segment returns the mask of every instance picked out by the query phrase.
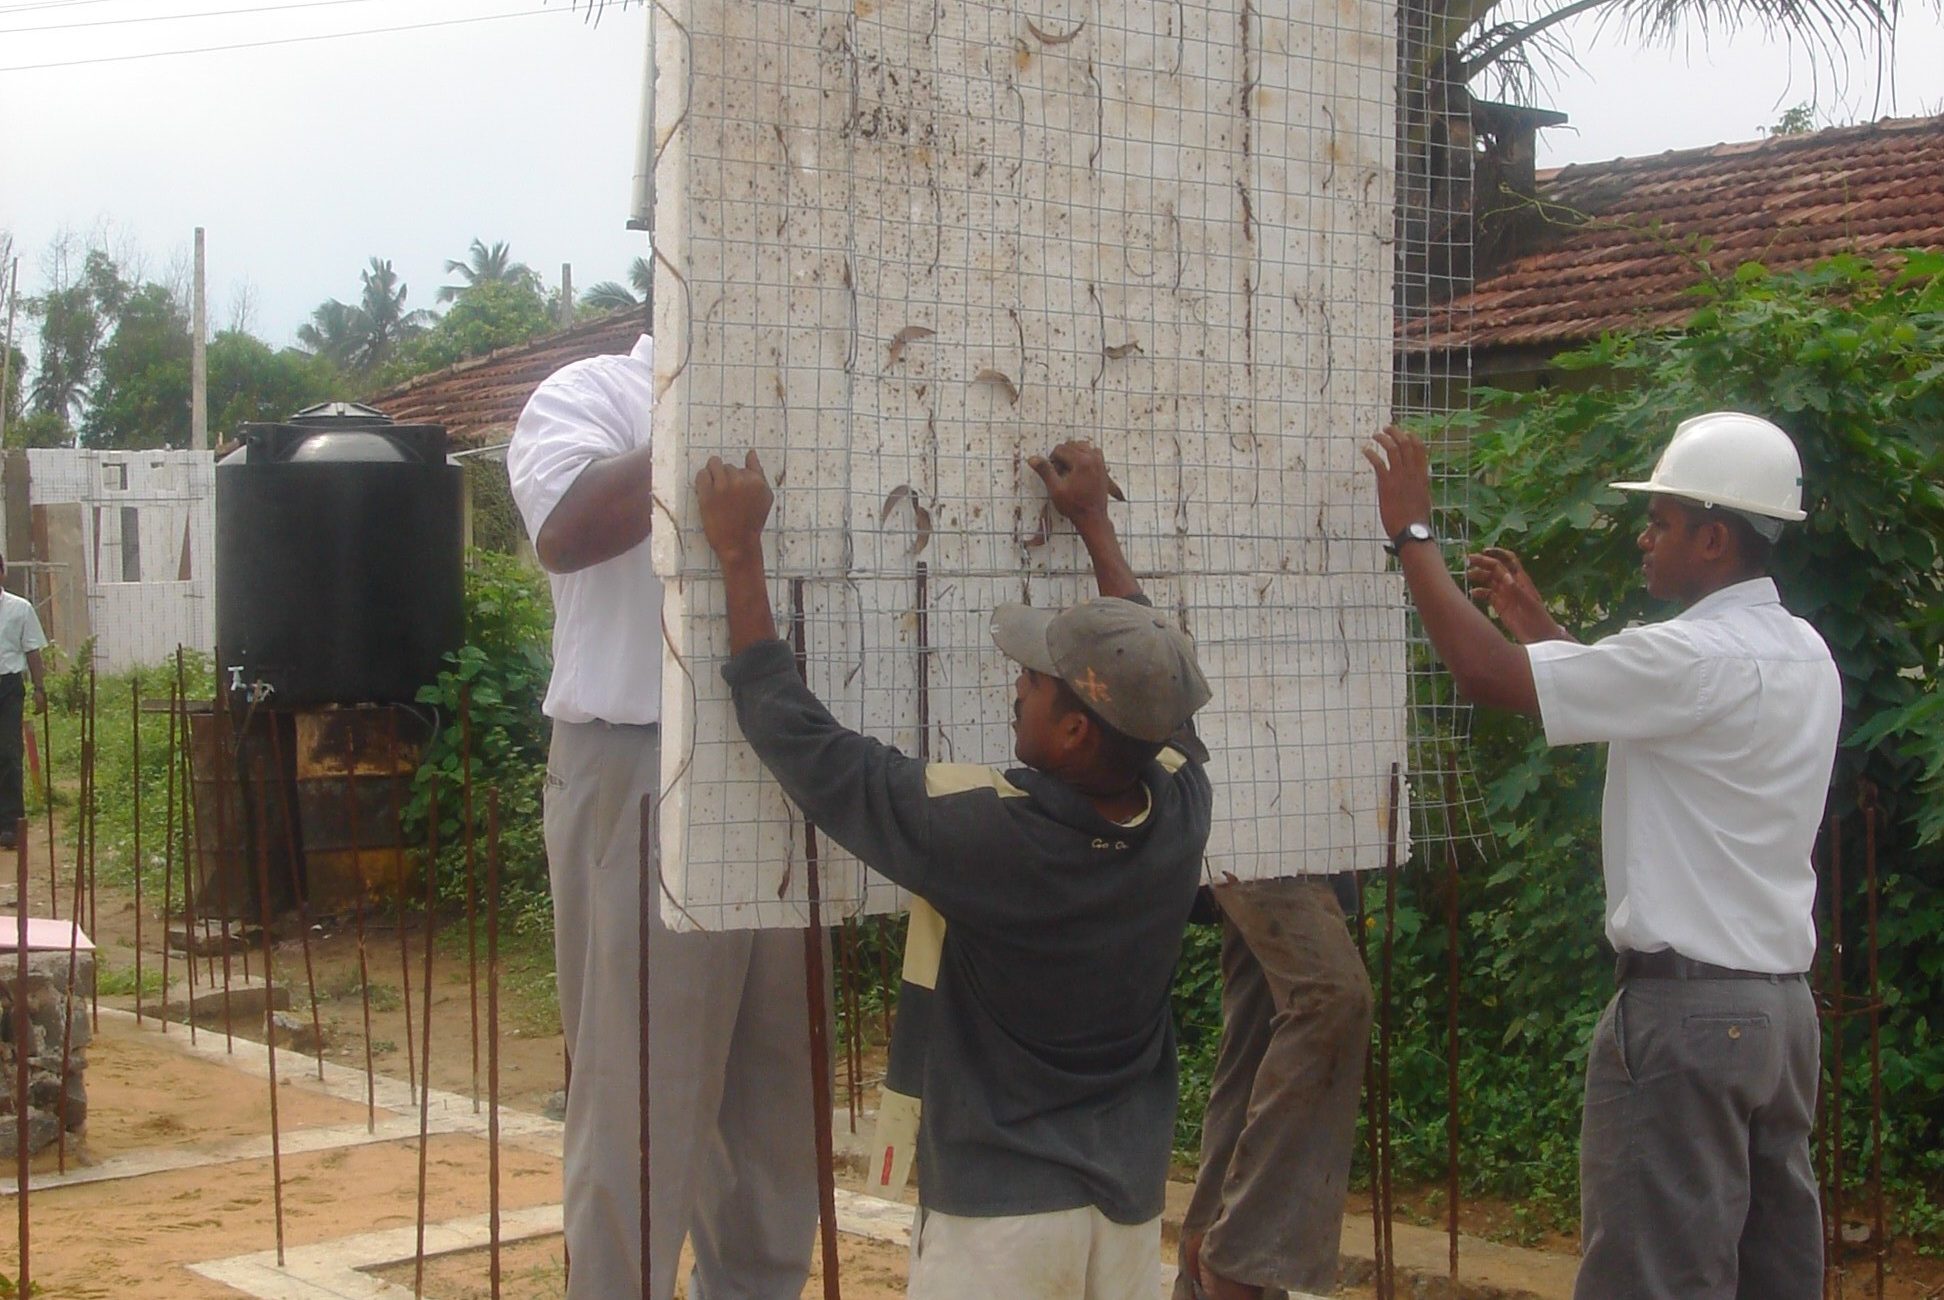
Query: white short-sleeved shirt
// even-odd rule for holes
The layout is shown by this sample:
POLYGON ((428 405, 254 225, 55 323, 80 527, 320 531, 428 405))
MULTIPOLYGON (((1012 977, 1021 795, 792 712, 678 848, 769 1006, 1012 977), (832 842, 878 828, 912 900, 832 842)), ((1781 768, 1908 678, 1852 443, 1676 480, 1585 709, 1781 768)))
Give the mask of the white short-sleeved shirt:
MULTIPOLYGON (((555 611, 553 672, 543 710, 556 721, 642 724, 658 722, 663 642, 660 628, 662 586, 652 570, 647 539, 625 553, 572 573, 550 575, 555 611)), ((654 394, 652 339, 644 334, 627 356, 600 356, 573 362, 546 379, 530 398, 517 423, 507 456, 512 491, 530 535, 535 538, 558 502, 589 463, 650 445, 654 394)))
POLYGON ((1812 912, 1817 885, 1811 855, 1826 801, 1843 706, 1839 674, 1821 636, 1782 606, 1773 581, 1763 577, 1715 591, 1671 621, 1629 629, 1591 645, 1544 641, 1528 647, 1545 735, 1552 745, 1609 741, 1603 815, 1603 848, 1608 938, 1619 951, 1674 950, 1690 958, 1739 969, 1778 974, 1807 971, 1816 949, 1812 912))
POLYGON ((0 675, 24 673, 27 668, 26 654, 44 648, 48 643, 31 602, 10 592, 0 592, 0 675))

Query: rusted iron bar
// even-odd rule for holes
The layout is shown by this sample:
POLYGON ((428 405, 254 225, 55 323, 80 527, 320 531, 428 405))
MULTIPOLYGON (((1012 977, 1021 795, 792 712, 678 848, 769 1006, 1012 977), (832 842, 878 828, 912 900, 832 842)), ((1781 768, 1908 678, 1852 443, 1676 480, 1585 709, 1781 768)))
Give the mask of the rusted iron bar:
POLYGON ((260 831, 266 823, 268 804, 263 781, 258 780, 255 792, 257 867, 256 871, 264 985, 264 1025, 270 1104, 273 1180, 273 1200, 278 1267, 285 1264, 285 1241, 281 1170, 281 1157, 274 993, 273 926, 269 886, 268 836, 260 831))
POLYGON ((1877 863, 1877 841, 1878 793, 1875 784, 1866 781, 1861 784, 1859 801, 1864 822, 1867 923, 1867 970, 1869 985, 1868 1021, 1871 1081, 1871 1127, 1872 1247, 1875 1288, 1872 1296, 1881 1297, 1885 1294, 1888 1247, 1882 1166, 1883 1126, 1883 1091, 1881 1053, 1881 1017, 1883 1006, 1879 964, 1878 920, 1879 890, 1877 863))
POLYGON ((1458 806, 1456 782, 1457 758, 1454 752, 1448 755, 1443 776, 1446 805, 1446 915, 1448 960, 1447 1019, 1447 1194, 1448 1273, 1454 1296, 1457 1290, 1459 1262, 1460 1165, 1461 1146, 1459 1121, 1460 1073, 1460 1040, 1459 1001, 1461 978, 1460 943, 1460 873, 1454 820, 1458 806))
MULTIPOLYGON (((651 1135, 650 1040, 651 1013, 650 946, 655 929, 654 910, 658 905, 659 867, 659 825, 657 796, 648 792, 640 800, 637 985, 639 1014, 638 1067, 638 1127, 641 1294, 645 1297, 654 1295, 651 1135)), ((571 1087, 571 1057, 567 1060, 571 1087)))
POLYGON ((143 996, 142 893, 145 864, 141 848, 142 811, 141 806, 142 773, 141 756, 141 676, 137 673, 131 676, 131 743, 133 780, 132 803, 132 837, 134 916, 135 1015, 139 1026, 143 1018, 143 996))
POLYGON ((1380 1028, 1378 1054, 1380 1188, 1383 1211, 1381 1229, 1384 1243, 1380 1295, 1386 1300, 1395 1296, 1393 1219, 1395 1209, 1390 1125, 1392 1014, 1392 979, 1394 963, 1395 914, 1399 873, 1399 805, 1402 784, 1398 763, 1391 766, 1387 812, 1387 845, 1385 863, 1385 913, 1381 952, 1380 1028))
POLYGON ((407 893, 403 868, 405 849, 399 767, 401 752, 399 742, 398 713, 395 705, 387 708, 388 726, 387 778, 394 842, 400 865, 399 879, 396 883, 396 922, 401 962, 405 1038, 408 1073, 408 1098, 416 1100, 419 1085, 415 1055, 411 1049, 414 1037, 411 991, 411 966, 407 926, 407 893))
MULTIPOLYGON (((87 703, 87 794, 84 807, 84 820, 87 844, 87 925, 90 935, 100 934, 98 919, 98 732, 99 722, 96 667, 91 654, 89 668, 87 703)), ((93 1029, 99 1031, 99 978, 91 990, 91 1021, 93 1029)))
MULTIPOLYGON (((229 831, 229 792, 234 776, 230 752, 231 725, 226 692, 219 689, 215 693, 216 702, 212 732, 215 742, 215 770, 214 793, 217 821, 216 849, 222 980, 222 996, 226 1050, 233 1051, 232 964, 230 949, 230 921, 234 911, 231 893, 231 841, 229 831)), ((202 846, 202 822, 197 816, 199 874, 207 881, 207 856, 202 846)), ((244 950, 244 978, 249 979, 247 944, 244 950)), ((234 851, 236 858, 246 857, 240 844, 234 851)), ((194 770, 194 744, 190 746, 193 776, 194 770)), ((208 934, 205 917, 204 938, 208 934)))
POLYGON ((477 877, 474 796, 471 746, 470 685, 462 688, 460 703, 461 765, 463 800, 463 829, 466 870, 466 907, 469 999, 471 1023, 471 1097, 473 1112, 478 1114, 481 1103, 480 1078, 480 1014, 478 986, 477 877))
POLYGON ((192 740, 188 710, 183 646, 178 645, 176 659, 175 694, 180 716, 176 732, 179 745, 171 760, 177 775, 177 796, 180 801, 179 829, 183 878, 183 913, 185 929, 186 1005, 185 1016, 192 1045, 198 1040, 194 1008, 196 984, 196 921, 194 903, 195 893, 192 883, 192 845, 200 861, 200 837, 192 827, 192 785, 193 779, 192 740))
POLYGON ((176 798, 176 732, 179 698, 171 686, 168 729, 165 810, 164 858, 163 886, 164 896, 161 912, 163 939, 161 946, 162 989, 161 998, 161 1030, 166 1035, 169 1025, 169 982, 170 948, 168 930, 172 908, 176 798))
POLYGON ((59 918, 58 905, 59 889, 52 775, 51 708, 41 710, 42 741, 41 746, 42 772, 47 838, 48 873, 50 885, 50 908, 55 919, 59 918))
MULTIPOLYGON (((815 1134, 817 1144, 823 1285, 825 1300, 839 1300, 841 1294, 837 1253, 829 1042, 827 1037, 818 841, 814 824, 805 817, 806 886, 809 926, 803 931, 815 1134)), ((806 626, 803 579, 792 579, 793 633, 796 664, 800 677, 807 678, 806 626)))
MULTIPOLYGON (((435 776, 428 791, 428 841, 424 859, 425 891, 423 979, 419 1076, 424 1083, 419 1092, 419 1133, 414 1296, 423 1296, 428 1162, 431 1028, 439 824, 439 789, 435 776)), ((409 1001, 410 990, 408 985, 405 996, 409 1001)))
POLYGON ((277 718, 272 716, 267 720, 270 739, 270 771, 264 780, 276 787, 285 835, 287 876, 300 922, 300 943, 304 964, 316 1055, 317 1077, 321 1082, 325 1077, 324 1044, 310 935, 311 925, 306 886, 299 869, 299 851, 296 840, 296 821, 289 790, 283 779, 283 761, 280 726, 277 718))
MULTIPOLYGON (((57 1157, 59 1172, 66 1173, 66 1109, 69 1087, 75 1000, 73 994, 78 979, 78 946, 83 910, 85 870, 83 856, 77 852, 71 916, 69 961, 67 971, 67 995, 64 1000, 64 1007, 59 1080, 59 1109, 60 1121, 57 1131, 57 1157)), ((18 1116, 24 1124, 25 1111, 18 1116)))
POLYGON ((1830 1199, 1833 1235, 1827 1260, 1833 1271, 1836 1299, 1841 1300, 1846 1288, 1842 1264, 1845 1199, 1844 1182, 1843 1093, 1846 1049, 1844 1032, 1848 1013, 1843 965, 1846 955, 1844 928, 1842 823, 1839 813, 1832 811, 1829 817, 1829 829, 1833 931, 1832 974, 1833 996, 1832 1038, 1834 1049, 1831 1079, 1831 1126, 1830 1139, 1831 1167, 1830 1199))
MULTIPOLYGON (((18 1226, 18 1257, 17 1294, 23 1297, 31 1295, 29 1194, 30 1190, 30 1067, 32 1025, 28 1010, 26 992, 30 976, 30 958, 28 928, 29 860, 26 819, 22 817, 15 823, 17 888, 16 927, 16 983, 12 999, 13 1039, 15 1064, 16 1192, 18 1226)), ((79 924, 78 914, 72 918, 75 925, 79 924)))
MULTIPOLYGON (((499 1106, 499 1017, 498 1000, 499 984, 498 943, 500 891, 500 852, 498 790, 488 787, 487 906, 488 1031, 487 1036, 488 1074, 489 1202, 489 1259, 491 1300, 501 1300, 500 1145, 499 1106)), ((647 1029, 644 1022, 642 1033, 645 1042, 647 1029)))
POLYGON ((344 797, 349 854, 356 885, 354 908, 363 1032, 364 1059, 367 1090, 367 1120, 369 1132, 375 1132, 375 1076, 371 1019, 371 995, 366 923, 367 889, 363 857, 359 847, 359 824, 355 782, 356 754, 353 729, 345 728, 344 797))
MULTIPOLYGON (((1368 1171, 1373 1237, 1373 1288, 1380 1300, 1383 1295, 1383 1249, 1381 1168, 1378 1143, 1379 1117, 1379 1101, 1376 1078, 1376 1057, 1374 1044, 1367 1040, 1364 1067, 1365 1152, 1368 1171)), ((1368 935, 1372 919, 1368 916, 1366 876, 1360 871, 1356 876, 1357 893, 1356 932, 1360 960, 1369 967, 1368 935)))

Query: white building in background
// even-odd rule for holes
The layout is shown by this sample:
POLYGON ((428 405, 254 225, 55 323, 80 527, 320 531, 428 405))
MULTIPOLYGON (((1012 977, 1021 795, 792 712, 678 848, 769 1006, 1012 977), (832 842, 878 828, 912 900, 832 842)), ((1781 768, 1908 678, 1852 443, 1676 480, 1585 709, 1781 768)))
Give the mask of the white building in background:
POLYGON ((172 658, 178 645, 209 652, 214 643, 214 457, 208 451, 34 449, 7 453, 0 474, 0 520, 4 521, 10 587, 33 599, 49 638, 70 657, 92 636, 99 669, 116 672, 172 658))

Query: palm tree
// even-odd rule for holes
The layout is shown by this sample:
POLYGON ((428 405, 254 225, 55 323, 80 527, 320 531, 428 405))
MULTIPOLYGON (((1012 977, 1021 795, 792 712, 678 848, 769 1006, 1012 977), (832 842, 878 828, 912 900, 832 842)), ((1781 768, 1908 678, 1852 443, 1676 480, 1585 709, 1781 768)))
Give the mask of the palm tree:
POLYGON ((612 280, 599 282, 589 287, 581 297, 580 305, 585 308, 604 311, 617 311, 652 303, 653 276, 651 263, 647 257, 637 257, 632 262, 629 271, 629 283, 633 289, 612 280))
POLYGON ((344 369, 354 368, 354 360, 360 349, 365 330, 361 309, 334 299, 328 299, 313 310, 311 321, 298 327, 296 334, 301 345, 312 354, 323 358, 344 369))
POLYGON ((446 273, 460 275, 465 284, 441 286, 437 294, 437 302, 452 302, 475 285, 491 282, 514 283, 527 282, 538 288, 538 276, 524 264, 511 261, 509 244, 498 240, 489 247, 477 237, 470 244, 467 261, 447 260, 445 266, 446 273))
POLYGON ((407 286, 399 280, 389 260, 373 256, 367 270, 361 272, 363 291, 359 312, 363 328, 357 360, 360 369, 374 369, 389 359, 399 343, 424 329, 431 318, 430 311, 405 309, 407 286))

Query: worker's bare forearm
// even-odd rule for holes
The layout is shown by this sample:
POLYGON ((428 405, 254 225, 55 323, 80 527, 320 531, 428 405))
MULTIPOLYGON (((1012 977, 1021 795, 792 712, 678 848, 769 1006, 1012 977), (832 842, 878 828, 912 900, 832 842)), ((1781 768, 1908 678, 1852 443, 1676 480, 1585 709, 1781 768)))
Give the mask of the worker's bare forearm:
POLYGON ((44 690, 44 672, 43 655, 37 650, 26 652, 25 657, 33 687, 38 692, 44 690))
POLYGON ((1102 510, 1082 515, 1073 521, 1091 559, 1099 592, 1104 596, 1130 598, 1141 594, 1139 583, 1121 548, 1115 529, 1106 511, 1102 510))
POLYGON ((720 556, 725 590, 731 654, 739 654, 753 644, 777 636, 762 553, 759 545, 749 550, 720 556))
POLYGON ((650 449, 645 447, 588 464, 548 516, 535 540, 536 554, 545 568, 554 573, 569 573, 607 561, 636 547, 650 535, 653 511, 650 449))
POLYGON ((1402 547, 1399 560, 1414 604, 1429 639, 1464 697, 1480 705, 1537 716, 1539 708, 1528 655, 1505 637, 1454 581, 1436 544, 1418 543, 1402 547))

